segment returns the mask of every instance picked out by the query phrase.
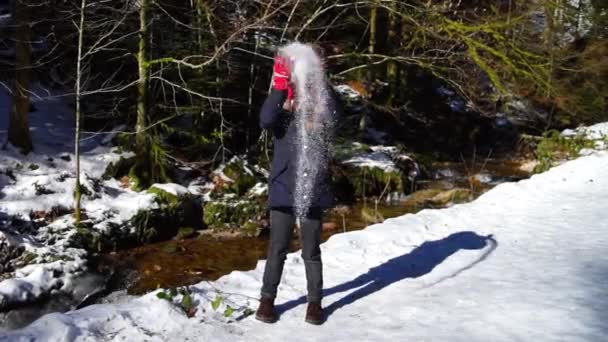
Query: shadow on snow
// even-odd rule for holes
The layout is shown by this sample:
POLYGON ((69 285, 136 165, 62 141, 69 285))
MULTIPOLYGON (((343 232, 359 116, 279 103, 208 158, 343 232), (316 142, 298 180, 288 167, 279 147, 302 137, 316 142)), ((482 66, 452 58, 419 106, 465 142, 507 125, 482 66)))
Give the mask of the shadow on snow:
MULTIPOLYGON (((394 283, 410 278, 416 278, 426 275, 449 257, 460 250, 478 250, 489 247, 482 256, 472 263, 448 276, 442 278, 431 286, 447 279, 452 278, 482 262, 494 251, 498 244, 492 236, 481 236, 469 230, 452 234, 445 238, 438 240, 425 242, 408 253, 391 259, 384 263, 372 268, 366 273, 346 282, 324 290, 323 293, 325 297, 338 293, 356 290, 325 307, 326 316, 329 316, 341 308, 367 296, 377 292, 394 283)), ((306 295, 276 306, 276 310, 279 315, 300 305, 306 303, 306 295)))

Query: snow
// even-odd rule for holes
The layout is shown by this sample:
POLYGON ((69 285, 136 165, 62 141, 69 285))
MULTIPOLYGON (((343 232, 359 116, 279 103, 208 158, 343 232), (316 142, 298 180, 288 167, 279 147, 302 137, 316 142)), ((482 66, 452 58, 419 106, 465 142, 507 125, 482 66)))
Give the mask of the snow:
POLYGON ((596 140, 605 139, 608 137, 608 121, 603 123, 599 123, 591 126, 584 127, 580 127, 576 129, 567 129, 562 132, 562 135, 567 136, 575 136, 579 134, 583 135, 588 139, 596 140))
POLYGON ((189 189, 181 185, 173 183, 165 183, 161 184, 159 183, 155 183, 149 188, 156 188, 161 190, 178 197, 179 197, 191 194, 190 193, 189 189))
POLYGON ((257 183, 249 190, 248 194, 252 196, 261 196, 267 193, 268 191, 268 184, 262 183, 257 183))
MULTIPOLYGON (((38 85, 33 88, 32 102, 34 109, 28 116, 35 151, 25 156, 9 144, 0 154, 0 232, 15 245, 23 245, 28 252, 36 255, 31 264, 15 271, 12 277, 0 282, 0 307, 31 301, 56 291, 71 293, 77 288, 74 282, 79 274, 87 270, 86 251, 70 247, 69 241, 74 232, 74 221, 70 213, 73 206, 73 192, 75 184, 75 158, 73 152, 74 120, 71 108, 51 91, 38 85), (3 222, 6 218, 17 217, 26 221, 44 221, 44 219, 30 218, 30 213, 50 213, 55 208, 65 208, 68 212, 49 224, 43 224, 34 232, 20 232, 8 222, 3 222)), ((114 153, 108 143, 112 136, 108 134, 88 134, 82 134, 81 147, 81 183, 92 195, 83 195, 81 207, 95 230, 104 231, 112 224, 122 225, 142 209, 155 208, 154 195, 144 192, 139 193, 123 188, 115 178, 104 182, 101 178, 108 164, 119 160, 121 156, 128 158, 133 153, 114 153)), ((0 112, 9 113, 10 96, 3 88, 0 92, 0 112)), ((0 120, 0 141, 4 143, 7 139, 8 115, 1 115, 0 120)))
POLYGON ((117 304, 100 304, 64 314, 48 314, 25 328, 3 334, 0 341, 145 341, 317 341, 345 341, 349 340, 392 341, 602 341, 608 332, 608 288, 606 284, 608 277, 608 152, 603 151, 571 161, 524 181, 499 185, 473 202, 439 210, 427 210, 387 220, 363 230, 332 236, 322 247, 325 275, 325 306, 329 316, 323 327, 311 326, 304 323, 306 284, 303 264, 298 253, 288 254, 277 301, 281 315, 278 323, 270 325, 257 322, 252 316, 242 317, 244 308, 255 309, 265 262, 261 260, 253 271, 236 271, 213 282, 203 282, 191 287, 197 314, 190 319, 175 306, 151 293, 137 299, 117 304), (216 311, 210 304, 219 293, 224 300, 216 311), (222 315, 228 304, 237 311, 227 319, 222 315))
POLYGON ((389 155, 382 151, 373 151, 373 152, 355 156, 344 161, 343 164, 351 165, 357 167, 377 168, 381 169, 386 172, 397 172, 397 169, 393 161, 389 155))
POLYGON ((334 86, 334 90, 339 94, 349 99, 361 99, 362 97, 361 93, 356 90, 348 85, 344 84, 340 84, 342 85, 338 85, 334 86))

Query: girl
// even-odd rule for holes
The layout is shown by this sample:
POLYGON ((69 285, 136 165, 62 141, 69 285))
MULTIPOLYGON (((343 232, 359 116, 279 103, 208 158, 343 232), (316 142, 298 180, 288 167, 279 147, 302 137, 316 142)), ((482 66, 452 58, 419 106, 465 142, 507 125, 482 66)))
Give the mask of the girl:
POLYGON ((324 321, 321 303, 323 282, 320 240, 323 211, 332 205, 333 198, 328 183, 328 147, 331 137, 333 122, 336 116, 336 101, 325 80, 321 60, 311 47, 297 43, 281 48, 275 59, 272 89, 261 110, 259 125, 273 133, 274 151, 269 181, 270 241, 262 286, 260 304, 255 316, 258 320, 269 323, 276 321, 274 303, 294 225, 299 219, 300 237, 308 290, 306 322, 319 325, 324 321))

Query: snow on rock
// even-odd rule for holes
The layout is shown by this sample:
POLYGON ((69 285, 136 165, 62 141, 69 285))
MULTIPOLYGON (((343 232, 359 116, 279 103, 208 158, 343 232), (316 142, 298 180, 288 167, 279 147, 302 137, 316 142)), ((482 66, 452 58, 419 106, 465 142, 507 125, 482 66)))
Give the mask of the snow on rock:
POLYGON ((382 151, 376 151, 374 152, 368 153, 355 156, 344 161, 343 160, 343 164, 350 165, 357 167, 379 168, 386 172, 396 172, 397 169, 393 161, 389 155, 382 151))
POLYGON ((340 95, 350 99, 358 99, 362 98, 362 94, 348 85, 344 84, 340 85, 334 86, 334 90, 340 95))
POLYGON ((163 184, 157 183, 152 185, 150 188, 156 188, 178 197, 181 197, 185 195, 189 195, 190 193, 189 189, 181 185, 173 183, 167 183, 163 184))
POLYGON ((256 183, 249 191, 248 193, 249 195, 258 197, 263 195, 267 193, 268 191, 268 184, 262 183, 256 183))
POLYGON ((580 134, 584 135, 588 139, 597 140, 606 139, 608 136, 608 121, 603 123, 599 123, 591 126, 580 127, 575 129, 567 129, 562 132, 562 135, 567 136, 575 136, 580 134))
POLYGON ((165 300, 158 299, 155 292, 125 303, 96 305, 63 314, 46 315, 26 328, 1 335, 0 341, 112 341, 116 340, 145 341, 312 341, 316 340, 339 341, 361 340, 372 341, 559 341, 602 341, 608 332, 608 289, 605 285, 608 260, 608 152, 599 152, 566 163, 524 181, 499 185, 473 202, 439 210, 428 210, 391 219, 363 230, 334 236, 322 245, 325 276, 324 305, 329 316, 323 327, 304 324, 306 288, 304 266, 297 251, 288 255, 277 299, 277 309, 281 315, 278 323, 269 325, 258 322, 251 316, 243 317, 246 309, 256 308, 265 261, 260 261, 253 271, 236 271, 213 282, 203 282, 191 287, 197 312, 192 319, 165 300), (210 304, 219 293, 224 300, 215 311, 210 304), (228 305, 237 310, 229 318, 222 316, 228 305))

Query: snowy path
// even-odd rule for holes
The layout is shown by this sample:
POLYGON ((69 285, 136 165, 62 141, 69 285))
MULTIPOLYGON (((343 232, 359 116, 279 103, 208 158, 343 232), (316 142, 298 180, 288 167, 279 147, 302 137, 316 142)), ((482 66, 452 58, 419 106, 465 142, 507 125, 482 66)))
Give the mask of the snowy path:
POLYGON ((441 210, 430 210, 389 220, 361 231, 334 236, 324 246, 326 305, 331 316, 321 328, 303 323, 305 306, 301 297, 305 288, 303 265, 297 254, 289 255, 278 300, 283 313, 278 324, 268 325, 257 322, 251 316, 235 322, 212 310, 208 298, 215 298, 214 287, 228 294, 227 301, 255 308, 256 301, 243 296, 257 297, 263 266, 263 260, 254 271, 232 273, 211 284, 201 283, 195 287, 199 313, 190 320, 168 303, 151 294, 124 304, 98 305, 67 314, 47 315, 26 328, 0 338, 4 341, 108 341, 468 341, 604 341, 608 333, 608 153, 601 152, 569 162, 526 181, 500 185, 472 203, 441 210))

